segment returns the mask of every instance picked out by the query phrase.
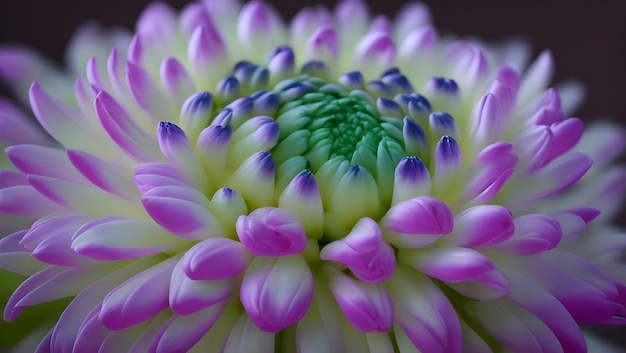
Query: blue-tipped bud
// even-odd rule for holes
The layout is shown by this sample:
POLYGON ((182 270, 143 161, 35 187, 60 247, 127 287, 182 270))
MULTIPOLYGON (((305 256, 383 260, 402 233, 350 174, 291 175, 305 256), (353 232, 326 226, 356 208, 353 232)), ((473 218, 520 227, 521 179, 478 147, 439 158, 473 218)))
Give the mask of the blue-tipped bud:
POLYGON ((271 79, 274 83, 286 77, 293 75, 294 68, 295 64, 295 57, 292 49, 288 46, 284 46, 277 47, 274 51, 270 56, 268 66, 270 73, 271 79))
POLYGON ((427 168, 421 159, 413 156, 404 157, 398 164, 395 170, 394 181, 394 185, 392 205, 420 196, 426 196, 430 195, 432 186, 431 177, 427 168))
POLYGON ((236 234, 235 225, 238 217, 243 214, 248 214, 249 211, 245 201, 241 195, 236 191, 230 188, 221 188, 216 191, 211 200, 208 208, 211 213, 219 219, 226 229, 225 230, 230 234, 236 234))
POLYGON ((362 74, 358 71, 349 72, 344 74, 339 77, 338 82, 342 85, 348 89, 363 89, 364 81, 362 74))
POLYGON ((459 130, 457 125, 453 117, 449 114, 445 112, 432 112, 429 117, 429 126, 432 133, 436 136, 449 135, 457 137, 459 136, 459 130))
POLYGON ((230 123, 236 128, 251 117, 253 114, 254 102, 251 98, 247 97, 242 97, 233 101, 224 108, 231 109, 232 114, 230 123))
POLYGON ((328 74, 327 73, 328 70, 326 66, 323 62, 315 60, 314 60, 306 62, 303 66, 302 65, 301 72, 302 74, 306 74, 311 76, 320 77, 324 77, 328 74))
POLYGON ((219 180, 223 175, 225 171, 229 148, 233 133, 232 126, 228 125, 212 125, 204 129, 199 136, 196 145, 196 151, 207 175, 213 180, 219 180))
POLYGON ((215 92, 216 97, 223 103, 231 101, 240 96, 240 85, 239 81, 236 77, 232 75, 228 75, 218 83, 215 92))
POLYGON ((195 152, 184 131, 176 125, 170 122, 160 122, 156 132, 160 148, 163 154, 171 164, 175 164, 188 173, 191 178, 197 182, 196 186, 202 189, 209 183, 203 171, 199 160, 195 152))
POLYGON ((182 106, 180 116, 180 124, 183 130, 187 131, 188 137, 192 143, 196 141, 199 134, 209 123, 213 106, 213 97, 208 91, 202 91, 204 92, 199 92, 189 97, 182 106))
POLYGON ((403 131, 402 129, 404 144, 405 142, 405 151, 407 155, 418 155, 423 156, 428 155, 427 151, 428 147, 428 143, 426 134, 420 125, 412 119, 406 116, 403 120, 403 131))
POLYGON ((262 94, 252 95, 249 97, 253 99, 254 104, 253 108, 256 114, 274 116, 277 110, 280 103, 280 96, 274 92, 268 91, 256 91, 262 94))
POLYGON ((399 104, 392 100, 387 98, 382 97, 378 97, 376 102, 378 110, 381 116, 387 116, 402 119, 405 114, 399 104))
POLYGON ((230 125, 232 119, 232 115, 233 115, 232 109, 228 108, 224 108, 218 112, 211 123, 211 125, 220 125, 224 126, 226 125, 230 125))
POLYGON ((272 155, 266 151, 261 151, 247 158, 235 171, 227 184, 232 186, 235 190, 240 192, 250 209, 257 209, 271 204, 274 198, 275 172, 276 167, 272 155))
POLYGON ((397 93, 409 93, 415 91, 412 85, 408 79, 398 72, 394 73, 390 73, 383 76, 382 81, 393 89, 397 93))
POLYGON ((231 164, 237 165, 255 152, 272 149, 276 144, 278 140, 280 127, 272 118, 265 116, 257 116, 246 121, 234 132, 231 150, 229 156, 231 164))
POLYGON ((440 77, 433 77, 427 84, 427 91, 437 94, 443 94, 451 96, 457 95, 459 88, 457 84, 454 80, 448 78, 440 77))
POLYGON ((444 135, 436 145, 435 154, 435 175, 438 179, 439 176, 444 176, 449 173, 457 171, 460 167, 462 162, 461 153, 458 143, 450 136, 444 135))
POLYGON ((315 86, 307 82, 296 81, 283 88, 280 94, 281 98, 281 101, 290 101, 294 99, 299 98, 306 93, 315 90, 316 88, 315 86))
POLYGON ((423 96, 416 93, 409 94, 400 94, 395 96, 394 99, 404 110, 406 115, 411 117, 417 121, 425 123, 428 117, 432 110, 430 102, 423 96))
POLYGON ((279 207, 286 209, 296 214, 299 218, 308 236, 317 239, 321 238, 323 234, 324 224, 324 211, 320 192, 313 174, 309 170, 304 170, 294 177, 290 183, 285 189, 281 195, 278 202, 279 207))
POLYGON ((378 96, 383 97, 392 98, 394 94, 394 92, 392 88, 383 82, 378 80, 374 80, 369 82, 368 82, 366 86, 367 91, 374 96, 378 96))

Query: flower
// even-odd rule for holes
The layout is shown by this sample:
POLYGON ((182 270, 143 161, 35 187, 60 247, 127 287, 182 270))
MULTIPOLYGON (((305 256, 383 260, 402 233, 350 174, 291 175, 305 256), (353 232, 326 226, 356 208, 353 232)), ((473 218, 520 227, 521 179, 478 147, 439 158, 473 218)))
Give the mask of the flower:
MULTIPOLYGON (((76 59, 93 50, 93 57, 86 60, 86 75, 77 75, 72 93, 67 91, 67 77, 46 74, 31 85, 27 96, 38 123, 55 140, 10 141, 6 153, 15 169, 0 173, 0 212, 29 219, 32 223, 0 240, 0 267, 29 276, 8 301, 3 318, 11 322, 27 307, 67 297, 74 297, 39 345, 37 352, 178 352, 192 350, 230 352, 357 352, 586 352, 580 323, 624 323, 626 308, 625 266, 616 259, 626 244, 626 234, 608 223, 624 194, 626 168, 610 164, 623 150, 623 131, 600 124, 584 132, 580 119, 564 117, 569 108, 549 84, 552 61, 547 51, 526 69, 496 49, 474 42, 440 37, 430 23, 430 14, 423 4, 409 4, 394 21, 370 16, 361 1, 345 0, 332 13, 324 8, 304 9, 287 26, 269 5, 254 0, 242 6, 230 1, 209 0, 190 4, 178 15, 159 2, 148 7, 139 19, 135 36, 97 34, 91 29, 79 35, 71 48, 76 59)), ((39 59, 18 48, 0 51, 0 72, 19 89, 33 72, 48 72, 39 59)), ((20 122, 19 113, 0 106, 1 112, 20 122)))

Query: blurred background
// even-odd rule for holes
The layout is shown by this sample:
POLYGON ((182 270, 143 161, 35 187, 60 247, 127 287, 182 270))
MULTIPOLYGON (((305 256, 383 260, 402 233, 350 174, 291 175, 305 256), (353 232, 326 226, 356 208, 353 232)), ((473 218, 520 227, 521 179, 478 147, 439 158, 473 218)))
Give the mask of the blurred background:
MULTIPOLYGON (((441 34, 451 33, 463 37, 477 37, 489 42, 510 38, 526 38, 532 45, 534 57, 545 49, 550 49, 555 59, 555 83, 574 78, 583 83, 587 91, 586 100, 575 115, 588 122, 600 119, 608 119, 626 127, 626 89, 621 85, 626 83, 626 0, 510 0, 505 1, 483 0, 464 1, 444 0, 426 0, 426 4, 431 8, 435 25, 441 34)), ((65 47, 74 30, 83 23, 92 19, 106 26, 120 26, 132 30, 134 23, 141 11, 150 1, 146 0, 117 0, 95 1, 73 0, 0 0, 0 44, 18 43, 36 48, 62 65, 65 47)), ((268 0, 287 18, 291 18, 301 7, 322 3, 332 8, 336 2, 327 0, 268 0)), ((393 17, 404 1, 399 0, 368 1, 372 13, 393 17)), ((614 326, 596 330, 621 346, 626 348, 626 327, 614 326)), ((188 2, 184 0, 169 0, 164 2, 176 9, 180 9, 188 2)), ((626 211, 615 221, 626 226, 626 211)), ((10 95, 5 87, 0 87, 0 95, 10 95)))

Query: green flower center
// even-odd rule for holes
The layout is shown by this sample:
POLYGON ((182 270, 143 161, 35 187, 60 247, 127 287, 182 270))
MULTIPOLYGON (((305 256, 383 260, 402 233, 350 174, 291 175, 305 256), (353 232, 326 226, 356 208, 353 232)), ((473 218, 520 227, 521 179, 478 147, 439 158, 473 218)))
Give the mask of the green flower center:
POLYGON ((373 100, 368 94, 360 90, 347 92, 338 84, 328 83, 318 78, 302 76, 297 78, 282 81, 276 86, 275 90, 288 97, 281 100, 276 119, 280 126, 280 137, 275 158, 281 159, 281 150, 287 148, 294 138, 289 137, 295 135, 306 140, 306 147, 301 154, 307 161, 312 171, 316 172, 326 161, 338 157, 365 168, 375 176, 376 155, 381 142, 391 142, 399 148, 403 149, 402 136, 393 135, 391 131, 395 130, 398 132, 402 130, 402 122, 397 119, 382 120, 373 100), (301 91, 292 96, 286 93, 291 89, 301 91))

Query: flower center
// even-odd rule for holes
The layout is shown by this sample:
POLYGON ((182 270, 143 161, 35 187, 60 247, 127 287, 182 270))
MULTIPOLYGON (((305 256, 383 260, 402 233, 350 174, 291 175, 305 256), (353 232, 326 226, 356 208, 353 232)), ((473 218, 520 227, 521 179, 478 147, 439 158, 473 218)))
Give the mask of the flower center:
POLYGON ((287 137, 295 133, 306 135, 306 149, 303 154, 313 172, 317 171, 325 161, 338 157, 365 168, 371 173, 375 173, 374 167, 379 143, 384 140, 391 140, 402 146, 402 140, 393 136, 382 124, 390 124, 401 131, 403 123, 399 120, 383 121, 371 97, 363 91, 357 90, 348 93, 339 84, 327 83, 318 78, 305 76, 280 82, 276 89, 289 98, 279 106, 277 121, 281 128, 279 144, 289 142, 287 137), (291 90, 299 91, 294 95, 287 93, 291 90))

